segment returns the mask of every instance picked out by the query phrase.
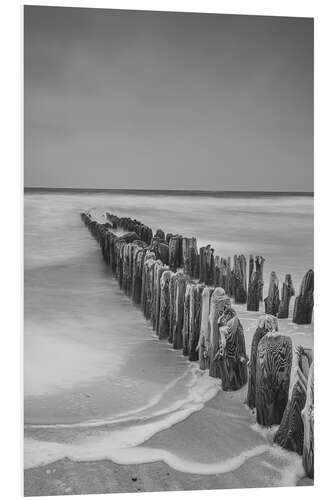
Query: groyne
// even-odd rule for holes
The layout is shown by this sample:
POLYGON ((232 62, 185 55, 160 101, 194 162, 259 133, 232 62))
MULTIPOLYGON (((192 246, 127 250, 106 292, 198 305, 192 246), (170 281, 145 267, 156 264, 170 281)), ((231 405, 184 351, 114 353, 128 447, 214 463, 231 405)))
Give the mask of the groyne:
MULTIPOLYGON (((248 384, 247 405, 255 411, 258 424, 265 426, 279 425, 274 441, 283 447, 303 455, 303 462, 307 474, 313 478, 313 354, 299 346, 297 352, 293 354, 291 338, 279 332, 278 318, 288 318, 290 297, 295 294, 290 274, 286 276, 280 301, 279 281, 275 271, 271 273, 268 294, 265 300, 265 314, 259 320, 252 342, 250 356, 246 353, 244 333, 241 322, 231 303, 244 304, 249 311, 258 311, 263 298, 263 268, 265 260, 262 256, 250 256, 248 275, 246 256, 237 254, 233 258, 217 256, 210 244, 199 248, 195 237, 187 237, 158 230, 154 233, 151 228, 135 219, 119 217, 106 211, 103 223, 88 211, 81 213, 81 218, 100 246, 104 262, 109 266, 121 289, 138 305, 160 339, 165 339, 192 361, 198 361, 201 369, 208 370, 210 376, 221 379, 222 391, 235 391, 248 384)), ((302 324, 311 323, 313 304, 313 271, 309 269, 304 278, 294 307, 293 322, 302 324)))

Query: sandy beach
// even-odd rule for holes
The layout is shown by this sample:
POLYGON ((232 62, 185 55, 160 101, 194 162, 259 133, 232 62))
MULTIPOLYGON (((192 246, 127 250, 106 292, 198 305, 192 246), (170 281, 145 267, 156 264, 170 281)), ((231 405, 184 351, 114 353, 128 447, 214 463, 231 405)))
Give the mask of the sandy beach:
POLYGON ((307 486, 314 484, 311 479, 298 477, 302 474, 301 457, 295 467, 295 454, 287 452, 276 446, 270 447, 267 438, 255 429, 255 416, 242 404, 247 390, 243 389, 234 393, 220 393, 206 405, 204 409, 191 415, 188 419, 158 434, 144 443, 144 447, 152 450, 171 449, 176 457, 179 453, 184 459, 173 464, 172 452, 169 458, 172 467, 160 460, 150 463, 123 465, 107 460, 80 462, 64 459, 25 471, 24 490, 26 496, 129 492, 150 491, 162 491, 280 486, 294 484, 307 486), (216 467, 229 469, 229 472, 212 474, 196 474, 183 472, 174 468, 186 468, 186 460, 190 461, 197 460, 205 461, 202 467, 204 471, 207 463, 216 464, 216 467), (243 449, 252 451, 255 455, 249 458, 241 455, 243 449), (233 464, 229 457, 235 455, 238 459, 233 464), (236 434, 238 438, 238 449, 234 439, 236 434), (201 445, 204 439, 205 446, 201 445))

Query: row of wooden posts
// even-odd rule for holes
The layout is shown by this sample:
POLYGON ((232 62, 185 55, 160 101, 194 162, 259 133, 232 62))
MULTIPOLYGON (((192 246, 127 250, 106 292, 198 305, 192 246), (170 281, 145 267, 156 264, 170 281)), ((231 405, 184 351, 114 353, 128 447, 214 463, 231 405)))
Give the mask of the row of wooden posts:
MULTIPOLYGON (((221 379, 222 390, 234 391, 248 384, 247 405, 256 411, 257 423, 265 426, 280 425, 274 437, 275 442, 302 455, 304 467, 308 476, 313 477, 313 414, 314 410, 313 391, 313 352, 300 346, 293 354, 291 338, 278 332, 278 317, 288 317, 290 296, 294 293, 290 275, 286 276, 282 291, 282 300, 279 299, 278 281, 275 272, 271 274, 268 295, 265 301, 265 315, 260 317, 252 342, 250 358, 247 357, 243 327, 231 303, 231 296, 236 303, 247 303, 247 310, 259 310, 263 287, 263 257, 249 257, 249 285, 246 287, 246 258, 242 255, 234 257, 234 264, 231 270, 230 260, 214 256, 214 251, 209 244, 198 251, 196 239, 165 233, 160 229, 153 235, 151 228, 134 219, 123 218, 107 213, 105 222, 100 222, 88 212, 80 214, 82 219, 100 245, 105 263, 110 267, 121 288, 141 309, 160 339, 166 339, 192 361, 199 361, 200 369, 209 370, 209 375, 221 379), (117 235, 112 231, 120 228, 127 233, 117 235)), ((311 322, 313 303, 313 271, 309 270, 303 279, 299 296, 295 300, 293 321, 301 323, 311 322)))

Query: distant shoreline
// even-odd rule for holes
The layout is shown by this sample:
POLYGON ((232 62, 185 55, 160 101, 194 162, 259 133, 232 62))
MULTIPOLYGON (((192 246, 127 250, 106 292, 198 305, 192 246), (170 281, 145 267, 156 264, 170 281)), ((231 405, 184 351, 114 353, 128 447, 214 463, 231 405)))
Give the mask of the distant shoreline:
POLYGON ((33 187, 24 187, 24 193, 71 193, 75 194, 90 193, 130 194, 137 195, 160 195, 164 196, 168 195, 177 196, 198 196, 221 197, 263 197, 280 196, 278 197, 289 196, 314 197, 314 192, 283 191, 235 191, 201 190, 185 190, 141 189, 118 189, 96 188, 55 188, 33 187))

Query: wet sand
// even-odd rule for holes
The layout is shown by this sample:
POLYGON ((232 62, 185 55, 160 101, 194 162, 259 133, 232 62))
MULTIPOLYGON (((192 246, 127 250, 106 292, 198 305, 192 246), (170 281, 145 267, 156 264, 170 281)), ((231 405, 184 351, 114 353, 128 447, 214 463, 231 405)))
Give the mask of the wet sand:
POLYGON ((312 485, 313 481, 303 477, 301 458, 276 446, 270 445, 271 436, 256 430, 254 414, 243 404, 246 394, 246 387, 234 393, 220 393, 206 404, 205 408, 170 428, 155 435, 142 446, 133 449, 133 461, 143 461, 154 452, 156 457, 163 456, 167 461, 160 460, 144 463, 124 465, 107 460, 79 462, 66 459, 42 466, 25 470, 25 496, 153 491, 163 491, 284 486, 295 484, 304 485, 312 485), (181 470, 193 466, 194 461, 198 467, 202 464, 202 473, 188 473, 181 470), (227 470, 222 473, 207 473, 213 463, 217 469, 227 470), (249 450, 248 456, 244 455, 244 450, 249 450))

